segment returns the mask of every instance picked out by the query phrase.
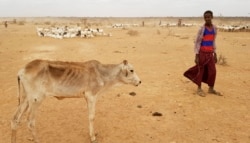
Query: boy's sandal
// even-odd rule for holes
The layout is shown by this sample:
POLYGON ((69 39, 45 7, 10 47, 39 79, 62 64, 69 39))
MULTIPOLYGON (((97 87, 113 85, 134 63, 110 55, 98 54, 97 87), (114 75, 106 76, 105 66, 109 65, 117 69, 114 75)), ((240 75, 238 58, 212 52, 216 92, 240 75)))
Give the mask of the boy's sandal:
POLYGON ((223 96, 221 93, 216 91, 217 90, 208 90, 208 93, 213 94, 219 96, 223 96))
POLYGON ((206 96, 204 92, 202 91, 204 90, 198 89, 197 92, 198 95, 202 97, 205 97, 206 96))

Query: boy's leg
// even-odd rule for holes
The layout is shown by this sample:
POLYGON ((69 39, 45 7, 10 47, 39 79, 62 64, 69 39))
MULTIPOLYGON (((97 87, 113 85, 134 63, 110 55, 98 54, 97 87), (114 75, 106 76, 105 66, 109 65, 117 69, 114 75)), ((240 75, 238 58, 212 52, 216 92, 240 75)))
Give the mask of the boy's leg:
POLYGON ((215 81, 216 77, 216 68, 215 64, 214 57, 212 56, 209 63, 208 64, 208 70, 209 68, 208 75, 208 82, 207 80, 209 88, 208 91, 208 93, 217 95, 222 96, 222 95, 221 93, 216 91, 214 88, 215 81))
POLYGON ((199 85, 197 89, 197 94, 202 97, 205 97, 206 95, 201 88, 201 85, 199 85))

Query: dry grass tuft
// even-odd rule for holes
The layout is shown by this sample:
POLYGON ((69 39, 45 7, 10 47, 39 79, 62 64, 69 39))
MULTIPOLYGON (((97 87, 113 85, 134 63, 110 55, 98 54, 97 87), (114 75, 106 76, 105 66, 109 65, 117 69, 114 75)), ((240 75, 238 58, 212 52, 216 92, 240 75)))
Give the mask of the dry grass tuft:
POLYGON ((24 25, 26 23, 23 21, 19 21, 18 20, 17 25, 24 25))
POLYGON ((180 39, 189 39, 189 37, 187 36, 182 36, 184 37, 180 37, 180 39))
POLYGON ((139 34, 139 32, 135 30, 129 30, 127 33, 128 35, 133 36, 138 36, 139 34))
POLYGON ((50 25, 52 23, 49 21, 44 22, 45 25, 50 25))
POLYGON ((218 60, 218 64, 220 65, 224 65, 224 66, 228 65, 227 60, 227 59, 224 55, 220 54, 218 60))
POLYGON ((158 34, 156 35, 160 35, 161 33, 162 32, 158 29, 156 33, 158 34))
POLYGON ((174 36, 175 34, 175 33, 172 29, 168 28, 168 32, 167 35, 170 36, 174 36))

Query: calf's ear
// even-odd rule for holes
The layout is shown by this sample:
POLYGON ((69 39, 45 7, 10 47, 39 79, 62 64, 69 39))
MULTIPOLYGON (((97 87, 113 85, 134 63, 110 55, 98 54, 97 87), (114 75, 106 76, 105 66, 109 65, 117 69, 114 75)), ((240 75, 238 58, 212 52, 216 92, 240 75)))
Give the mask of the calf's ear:
POLYGON ((127 60, 123 60, 123 64, 126 65, 128 64, 128 61, 127 60))

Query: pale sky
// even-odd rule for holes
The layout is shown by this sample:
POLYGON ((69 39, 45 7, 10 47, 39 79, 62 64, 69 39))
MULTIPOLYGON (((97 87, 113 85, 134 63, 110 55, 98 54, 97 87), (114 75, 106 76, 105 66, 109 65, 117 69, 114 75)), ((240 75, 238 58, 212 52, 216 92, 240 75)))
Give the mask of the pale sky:
POLYGON ((159 17, 176 16, 183 17, 202 16, 204 11, 209 9, 213 11, 215 16, 246 16, 250 17, 250 0, 0 0, 0 17, 42 17, 46 16, 57 17, 159 17))

